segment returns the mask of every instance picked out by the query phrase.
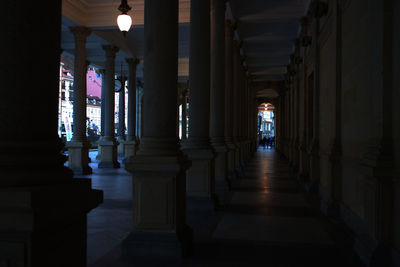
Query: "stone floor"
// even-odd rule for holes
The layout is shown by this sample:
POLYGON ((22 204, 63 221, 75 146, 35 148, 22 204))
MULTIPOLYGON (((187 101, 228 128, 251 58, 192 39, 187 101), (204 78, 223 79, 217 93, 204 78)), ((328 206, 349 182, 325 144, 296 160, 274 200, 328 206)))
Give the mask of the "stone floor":
MULTIPOLYGON (((244 172, 234 184, 229 204, 216 212, 218 220, 216 225, 211 231, 211 238, 196 242, 194 256, 184 260, 182 266, 344 266, 363 266, 351 251, 352 241, 351 236, 340 223, 330 220, 320 214, 318 210, 318 201, 311 196, 305 193, 294 178, 286 161, 271 149, 259 149, 253 158, 248 162, 244 172)), ((131 180, 129 174, 122 169, 98 170, 92 162, 93 174, 89 176, 93 182, 93 187, 104 190, 104 203, 88 214, 88 264, 92 267, 126 267, 131 265, 121 262, 120 257, 121 250, 120 243, 128 235, 131 225, 131 180)))
POLYGON ((122 240, 126 238, 130 232, 132 225, 132 181, 131 176, 124 168, 112 169, 101 169, 97 168, 98 162, 96 159, 97 154, 97 150, 91 150, 89 153, 91 160, 90 166, 94 172, 90 175, 78 176, 92 179, 92 188, 103 190, 104 200, 102 204, 88 213, 87 220, 88 224, 87 231, 87 260, 88 264, 92 264, 111 251, 112 249, 120 244, 122 240))

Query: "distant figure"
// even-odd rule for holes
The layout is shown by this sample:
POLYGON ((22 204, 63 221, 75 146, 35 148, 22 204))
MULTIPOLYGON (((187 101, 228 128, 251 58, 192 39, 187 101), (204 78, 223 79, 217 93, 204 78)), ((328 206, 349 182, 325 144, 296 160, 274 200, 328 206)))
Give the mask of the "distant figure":
POLYGON ((267 138, 264 136, 262 140, 262 144, 264 148, 264 150, 267 144, 267 138))

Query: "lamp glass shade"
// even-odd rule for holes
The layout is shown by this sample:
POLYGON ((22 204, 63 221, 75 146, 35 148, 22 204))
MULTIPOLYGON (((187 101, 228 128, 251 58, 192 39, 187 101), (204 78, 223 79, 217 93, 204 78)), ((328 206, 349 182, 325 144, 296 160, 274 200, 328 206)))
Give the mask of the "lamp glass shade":
POLYGON ((132 20, 130 16, 126 14, 122 14, 118 16, 117 21, 118 26, 120 30, 120 31, 125 32, 129 31, 130 28, 132 24, 132 20))

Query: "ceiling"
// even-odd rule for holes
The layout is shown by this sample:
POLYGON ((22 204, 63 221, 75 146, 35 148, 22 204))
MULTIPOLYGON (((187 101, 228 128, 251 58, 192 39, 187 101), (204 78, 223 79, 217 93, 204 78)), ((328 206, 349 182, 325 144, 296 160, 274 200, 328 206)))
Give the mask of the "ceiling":
MULTIPOLYGON (((230 0, 227 10, 227 18, 233 18, 237 23, 236 38, 243 40, 242 53, 248 66, 252 81, 262 84, 267 81, 278 81, 283 80, 287 65, 289 64, 290 56, 294 51, 294 43, 300 32, 300 20, 306 13, 311 0, 230 0)), ((115 21, 119 12, 116 8, 120 5, 120 0, 63 0, 62 48, 67 54, 74 55, 74 39, 68 27, 78 25, 86 26, 92 29, 92 33, 87 39, 87 58, 93 64, 100 66, 104 65, 105 54, 101 47, 105 44, 116 44, 120 49, 116 57, 116 70, 127 69, 125 58, 136 57, 143 59, 144 51, 144 0, 131 0, 127 3, 133 8, 130 12, 134 24, 125 39, 119 31, 115 21)), ((189 63, 190 5, 190 0, 179 0, 179 60, 178 75, 180 80, 184 81, 188 79, 189 63)), ((263 96, 263 92, 270 97, 276 96, 277 91, 273 88, 267 88, 267 83, 263 86, 259 86, 258 96, 263 96)), ((138 67, 138 77, 143 77, 143 60, 138 67)))
POLYGON ((290 56, 294 51, 294 43, 300 32, 300 20, 306 13, 311 0, 250 0, 246 1, 238 0, 231 0, 231 7, 233 16, 237 21, 238 29, 238 34, 243 41, 243 51, 253 81, 278 80, 284 80, 283 76, 286 72, 286 66, 289 64, 290 56))

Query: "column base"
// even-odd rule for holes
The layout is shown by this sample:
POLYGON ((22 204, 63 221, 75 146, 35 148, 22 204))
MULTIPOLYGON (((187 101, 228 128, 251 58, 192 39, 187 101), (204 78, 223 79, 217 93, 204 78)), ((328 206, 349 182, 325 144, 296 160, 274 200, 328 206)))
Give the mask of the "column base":
POLYGON ((240 160, 239 162, 241 170, 244 170, 246 164, 245 163, 245 159, 246 145, 246 141, 242 140, 242 142, 241 140, 239 144, 240 156, 240 160))
POLYGON ((227 146, 228 150, 227 153, 227 157, 228 163, 227 161, 228 169, 228 178, 231 185, 231 182, 237 178, 235 171, 235 146, 233 143, 229 143, 228 141, 227 146))
POLYGON ((322 185, 319 185, 319 189, 318 191, 320 199, 320 209, 322 213, 329 217, 331 217, 336 219, 340 219, 340 204, 336 201, 335 201, 330 198, 328 193, 322 185))
POLYGON ((117 150, 118 156, 123 157, 125 153, 125 148, 124 144, 125 140, 125 137, 118 136, 116 140, 117 140, 118 145, 117 146, 117 150))
POLYGON ((135 156, 137 151, 138 145, 137 141, 135 140, 127 140, 123 142, 124 149, 124 153, 123 157, 125 162, 129 157, 134 156, 135 156))
MULTIPOLYGON (((133 242, 128 242, 132 248, 131 253, 137 256, 138 264, 147 263, 143 266, 157 266, 156 263, 163 262, 174 264, 183 255, 187 254, 190 246, 190 232, 186 224, 186 194, 185 189, 186 173, 189 163, 183 155, 163 155, 163 151, 156 154, 154 150, 148 151, 140 151, 144 154, 138 154, 134 157, 130 157, 125 164, 125 169, 133 174, 133 223, 135 231, 132 237, 133 242), (146 252, 135 253, 134 248, 138 248, 140 252, 142 247, 146 247, 146 252), (154 260, 155 264, 151 264, 154 260)), ((134 256, 132 260, 136 261, 134 256)))
POLYGON ((215 209, 215 202, 212 198, 208 197, 200 197, 188 196, 186 200, 187 200, 187 223, 192 230, 193 228, 193 237, 196 242, 208 240, 212 239, 212 234, 216 227, 218 222, 218 216, 215 209))
POLYGON ((117 147, 118 143, 114 140, 106 141, 107 140, 103 140, 99 141, 99 147, 101 147, 101 154, 99 165, 98 163, 98 168, 119 168, 120 164, 117 159, 117 147))
POLYGON ((186 190, 187 194, 191 196, 206 197, 211 197, 214 192, 215 183, 214 170, 214 154, 210 147, 209 149, 203 148, 205 149, 184 149, 183 151, 188 157, 191 162, 191 166, 186 172, 186 190))
MULTIPOLYGON (((310 161, 309 165, 310 175, 311 185, 314 184, 318 184, 320 180, 320 163, 319 148, 319 144, 315 141, 314 140, 310 147, 308 153, 309 151, 310 158, 309 156, 310 161)), ((311 191, 312 193, 315 191, 311 191)))
POLYGON ((226 204, 227 195, 229 192, 231 187, 230 182, 228 178, 228 169, 227 154, 228 150, 226 144, 216 143, 212 144, 216 155, 215 160, 215 192, 219 207, 226 204))
POLYGON ((96 156, 96 160, 100 160, 101 158, 101 147, 99 144, 97 148, 98 150, 98 152, 96 156))
POLYGON ((103 199, 102 190, 91 190, 91 179, 72 179, 68 182, 55 185, 47 185, 23 187, 4 187, 0 189, 0 199, 4 200, 0 208, 0 237, 1 241, 0 252, 0 262, 10 266, 52 266, 56 265, 61 267, 80 266, 86 266, 86 243, 87 237, 86 230, 87 226, 86 213, 100 204, 103 199))
POLYGON ((163 231, 132 231, 129 235, 122 243, 122 259, 124 263, 128 263, 134 266, 141 266, 145 267, 150 266, 180 266, 184 257, 190 257, 193 253, 192 231, 186 226, 184 237, 178 237, 175 232, 163 231))
POLYGON ((76 141, 72 141, 67 143, 68 153, 68 167, 73 171, 75 175, 83 175, 90 174, 92 173, 92 169, 89 165, 89 153, 90 143, 83 141, 82 142, 76 141))
POLYGON ((235 175, 239 180, 243 175, 243 169, 240 163, 240 150, 239 143, 235 143, 235 149, 234 156, 235 158, 234 165, 235 163, 234 168, 235 175))

